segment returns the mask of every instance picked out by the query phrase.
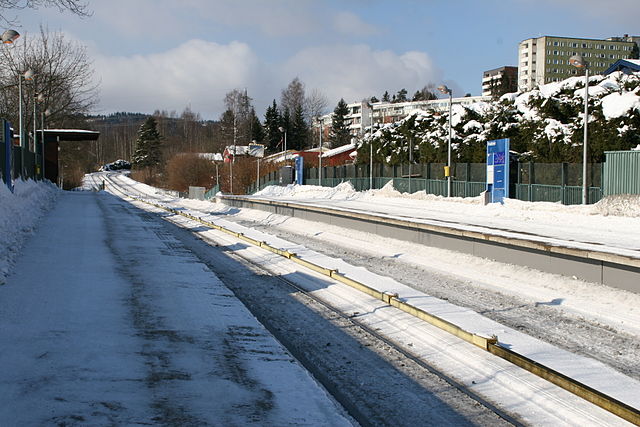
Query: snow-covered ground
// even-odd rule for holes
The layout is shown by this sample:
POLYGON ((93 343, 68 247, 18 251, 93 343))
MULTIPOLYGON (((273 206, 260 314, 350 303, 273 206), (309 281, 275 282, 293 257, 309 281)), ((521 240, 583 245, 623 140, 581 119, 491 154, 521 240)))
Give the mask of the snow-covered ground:
MULTIPOLYGON (((549 310, 572 313, 590 322, 601 323, 604 327, 627 334, 637 341, 640 334, 640 322, 637 308, 640 301, 638 295, 518 267, 494 264, 484 260, 396 241, 353 231, 250 210, 230 208, 221 204, 173 198, 172 194, 133 181, 123 176, 118 176, 118 182, 127 192, 189 210, 215 221, 224 220, 231 229, 239 224, 266 231, 270 235, 260 235, 260 240, 279 241, 281 245, 292 247, 299 254, 307 254, 316 261, 330 255, 327 262, 340 264, 339 269, 374 282, 378 286, 399 287, 400 293, 427 304, 435 304, 430 310, 451 311, 447 307, 429 296, 441 285, 449 285, 437 276, 454 277, 462 293, 472 288, 476 299, 480 302, 492 293, 516 299, 536 309, 528 314, 532 316, 544 315, 549 310), (426 288, 417 287, 412 275, 415 268, 419 270, 426 288), (375 268, 390 269, 382 275, 392 275, 399 283, 388 282, 375 268), (373 273, 348 265, 357 258, 373 273), (279 240, 276 236, 288 236, 298 240, 298 245, 279 240), (332 251, 325 255, 309 250, 308 245, 332 251), (406 269, 405 276, 397 273, 406 269), (403 287, 405 280, 410 288, 403 287)), ((433 212, 458 214, 464 205, 472 206, 466 215, 494 217, 497 211, 517 228, 523 214, 542 233, 554 234, 545 225, 549 214, 564 216, 566 220, 575 217, 575 222, 589 221, 592 217, 613 218, 612 209, 604 206, 598 208, 608 216, 592 212, 593 207, 568 207, 572 212, 553 204, 531 204, 518 207, 506 206, 483 206, 473 200, 434 200, 430 197, 399 195, 388 188, 370 193, 357 193, 344 186, 334 189, 291 187, 285 190, 288 194, 274 194, 282 188, 271 188, 261 196, 306 203, 328 203, 335 201, 343 204, 340 208, 349 209, 344 204, 353 201, 361 204, 355 209, 362 210, 367 198, 373 209, 395 208, 404 214, 437 207, 433 212)), ((348 298, 347 311, 358 312, 364 321, 381 328, 387 312, 383 307, 369 306, 362 302, 356 303, 353 296, 348 298)), ((517 344, 518 333, 504 326, 466 319, 468 328, 483 333, 497 333, 510 343, 524 348, 527 343, 517 344)), ((481 384, 473 387, 483 392, 492 393, 490 384, 508 386, 511 379, 490 378, 492 373, 486 372, 487 377, 473 377, 472 370, 464 380, 465 384, 481 384)), ((396 327, 391 326, 389 333, 402 342, 415 346, 417 340, 429 341, 421 332, 408 336, 409 328, 399 332, 396 327)), ((633 198, 626 198, 625 217, 616 217, 623 226, 630 226, 624 221, 637 221, 633 198)), ((623 394, 624 399, 635 405, 634 381, 623 380, 627 386, 609 391, 623 394)), ((419 348, 435 363, 450 364, 447 357, 460 361, 454 353, 441 360, 430 349, 421 344, 419 348)), ((316 291, 339 304, 331 293, 337 291, 335 285, 316 291)), ((611 368, 598 368, 581 374, 593 383, 599 381, 594 373, 611 368)), ((638 351, 631 351, 634 355, 627 360, 630 365, 638 366, 638 351)), ((559 362, 545 349, 548 364, 559 362)), ((133 264, 131 268, 143 276, 148 273, 133 264)), ((477 314, 463 310, 459 316, 463 318, 477 314)), ((267 258, 258 254, 258 259, 271 265, 267 258)), ((100 182, 100 174, 87 180, 100 182)), ((243 232, 250 234, 257 231, 243 228, 243 232)), ((561 364, 570 365, 572 359, 565 359, 561 364)), ((605 346, 596 340, 590 345, 605 346)), ((502 307, 493 307, 489 310, 502 311, 502 307)), ((519 307, 504 307, 507 312, 519 307)), ((160 299, 154 301, 167 309, 160 299)), ((199 231, 197 225, 185 225, 199 231)), ((561 421, 572 423, 570 417, 561 421)), ((167 240, 167 236, 160 236, 160 240, 167 240)), ((455 349, 454 342, 447 346, 455 349)), ((527 350, 536 352, 539 347, 527 350)), ((509 398, 497 396, 497 400, 509 398)), ((628 247, 617 249, 634 250, 628 247)), ((525 324, 529 319, 522 319, 525 324)))
MULTIPOLYGON (((601 286, 558 277, 512 266, 488 265, 485 271, 492 274, 483 274, 475 270, 482 267, 487 261, 450 253, 440 254, 435 264, 448 257, 448 263, 439 264, 440 271, 447 271, 451 274, 459 275, 460 265, 465 265, 462 274, 468 273, 471 279, 480 281, 487 288, 503 287, 502 291, 520 296, 525 295, 536 306, 558 306, 558 310, 569 309, 623 328, 628 326, 632 333, 638 334, 638 312, 634 311, 638 300, 636 295, 601 286), (631 296, 630 304, 611 316, 611 306, 631 296), (604 298, 592 305, 587 303, 599 297, 604 298), (566 291, 566 299, 556 297, 566 291), (491 282, 498 278, 498 286, 491 282)), ((399 253, 398 242, 348 230, 340 230, 334 227, 271 214, 244 209, 229 208, 223 205, 191 200, 175 200, 165 199, 165 203, 183 208, 207 219, 234 229, 233 223, 242 222, 250 226, 266 225, 265 229, 269 232, 286 229, 292 233, 307 236, 307 241, 314 238, 338 242, 353 241, 354 246, 360 246, 360 252, 373 254, 381 259, 392 257, 399 262, 413 262, 424 265, 420 258, 434 261, 436 250, 409 244, 399 253)), ((612 394, 616 394, 633 405, 637 405, 634 396, 639 388, 637 383, 622 376, 615 387, 608 387, 612 377, 619 375, 610 371, 598 380, 592 373, 604 374, 607 369, 569 354, 552 350, 525 338, 521 345, 512 335, 515 331, 499 326, 483 327, 484 321, 462 312, 455 314, 456 308, 451 306, 438 308, 429 304, 441 304, 428 296, 425 300, 427 311, 441 313, 445 317, 474 331, 487 334, 496 333, 502 336, 501 342, 507 343, 517 351, 533 356, 543 363, 575 376, 612 394)), ((328 258, 325 266, 343 271, 351 271, 367 284, 399 291, 400 295, 408 295, 409 300, 418 301, 425 297, 423 293, 413 291, 383 277, 372 275, 361 269, 352 270, 340 259, 328 258)), ((156 189, 119 177, 117 182, 129 192, 143 198, 147 197, 156 201, 163 196, 156 189)), ((267 235, 255 234, 252 230, 240 227, 236 230, 261 241, 296 252, 300 256, 309 252, 305 247, 275 240, 267 235)), ((308 193, 340 194, 339 201, 358 199, 363 196, 348 189, 310 189, 290 187, 308 193)), ((323 257, 319 254, 309 253, 309 257, 316 262, 323 257)), ((390 202, 401 206, 403 197, 398 197, 390 202)), ((384 198, 389 199, 390 191, 386 188, 384 198)), ((479 288, 476 297, 482 299, 482 292, 479 288)), ((318 202, 316 198, 308 197, 307 201, 318 202)), ((559 212, 563 208, 552 206, 559 212)), ((443 204, 452 202, 443 199, 443 204)), ((477 206, 478 211, 485 207, 477 206)), ((397 280, 404 280, 401 275, 397 280)))
POLYGON ((18 180, 14 183, 14 190, 13 194, 0 180, 0 249, 0 285, 4 284, 7 275, 19 254, 26 237, 32 235, 39 220, 51 207, 60 193, 59 189, 55 185, 30 180, 26 181, 18 180))
POLYGON ((206 266, 163 229, 163 224, 127 203, 105 193, 72 192, 60 193, 45 184, 26 183, 23 192, 19 184, 15 195, 2 194, 3 226, 18 229, 7 242, 23 249, 10 260, 14 265, 0 290, 0 392, 0 426, 45 425, 352 425, 350 419, 319 385, 263 327, 206 266), (48 201, 57 194, 57 202, 38 225, 36 219, 43 199, 48 201))

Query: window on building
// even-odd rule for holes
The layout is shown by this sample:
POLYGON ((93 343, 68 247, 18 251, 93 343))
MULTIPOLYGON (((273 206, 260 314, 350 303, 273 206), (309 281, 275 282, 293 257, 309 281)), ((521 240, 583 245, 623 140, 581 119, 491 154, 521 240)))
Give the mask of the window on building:
POLYGON ((558 51, 556 50, 554 50, 553 53, 553 55, 558 55, 558 51))
POLYGON ((558 42, 556 41, 554 41, 553 44, 553 46, 558 46, 558 42))

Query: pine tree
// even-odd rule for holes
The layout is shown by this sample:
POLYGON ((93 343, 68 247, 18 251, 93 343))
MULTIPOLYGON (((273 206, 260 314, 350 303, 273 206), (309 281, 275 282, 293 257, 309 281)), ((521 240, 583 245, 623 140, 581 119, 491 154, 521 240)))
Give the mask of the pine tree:
POLYGON ((309 127, 304 117, 304 112, 302 106, 298 106, 295 110, 292 119, 290 134, 288 136, 288 148, 296 150, 301 150, 306 148, 308 142, 309 132, 309 127))
POLYGON ((334 148, 344 145, 350 142, 350 133, 346 117, 349 113, 349 109, 344 99, 341 99, 334 110, 332 117, 332 122, 330 135, 331 147, 334 148))
POLYGON ((407 90, 403 88, 404 89, 399 90, 396 97, 396 102, 405 102, 408 100, 407 95, 407 90))
POLYGON ((219 140, 223 146, 229 146, 234 144, 234 132, 236 141, 237 141, 237 125, 235 117, 233 111, 228 108, 222 115, 219 122, 220 124, 219 140))
POLYGON ((136 141, 136 148, 132 158, 133 165, 141 168, 154 166, 160 163, 161 155, 160 147, 161 145, 161 137, 157 129, 157 124, 154 117, 150 115, 141 126, 138 132, 138 137, 136 141))
POLYGON ((273 100, 273 104, 266 109, 264 124, 266 149, 270 154, 279 151, 279 145, 282 139, 282 134, 279 129, 282 125, 281 117, 278 111, 278 108, 275 100, 273 100))
POLYGON ((637 43, 635 43, 630 54, 629 59, 640 59, 640 48, 637 43))
POLYGON ((255 112, 255 110, 252 106, 249 116, 250 130, 250 140, 258 143, 262 143, 265 137, 265 133, 262 125, 260 121, 255 112))
POLYGON ((388 92, 389 91, 385 91, 382 97, 382 102, 387 102, 387 103, 391 101, 390 96, 388 92))
POLYGON ((381 101, 377 98, 378 97, 373 96, 371 97, 369 102, 372 103, 377 103, 381 101))

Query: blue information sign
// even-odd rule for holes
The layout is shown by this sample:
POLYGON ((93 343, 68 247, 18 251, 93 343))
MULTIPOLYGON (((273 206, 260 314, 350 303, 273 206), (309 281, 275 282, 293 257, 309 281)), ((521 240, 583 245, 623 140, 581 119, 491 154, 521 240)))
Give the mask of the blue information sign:
POLYGON ((298 155, 295 159, 295 180, 296 184, 301 185, 303 185, 303 172, 304 174, 303 165, 303 157, 298 155))
POLYGON ((509 139, 500 139, 487 142, 487 191, 490 195, 490 199, 493 203, 498 202, 502 203, 504 198, 509 198, 509 139))
POLYGON ((11 163, 12 150, 11 129, 10 123, 3 119, 0 119, 2 121, 1 125, 2 139, 3 140, 5 153, 4 158, 5 163, 3 168, 4 174, 3 178, 7 186, 12 193, 13 191, 13 185, 11 175, 11 163))

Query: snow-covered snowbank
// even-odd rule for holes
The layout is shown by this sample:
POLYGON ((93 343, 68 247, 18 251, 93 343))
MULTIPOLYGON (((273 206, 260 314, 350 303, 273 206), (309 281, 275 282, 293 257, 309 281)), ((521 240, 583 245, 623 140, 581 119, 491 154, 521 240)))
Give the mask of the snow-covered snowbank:
POLYGON ((485 210, 501 210, 501 216, 520 216, 516 212, 539 213, 543 216, 551 212, 591 217, 595 215, 609 216, 640 217, 640 195, 620 195, 605 197, 597 203, 592 205, 563 205, 559 203, 543 202, 526 202, 514 199, 505 199, 504 205, 493 204, 485 207, 480 197, 461 198, 457 197, 448 198, 419 191, 414 193, 401 193, 395 189, 391 180, 382 189, 360 192, 356 191, 350 182, 344 182, 335 187, 330 187, 290 185, 285 187, 277 186, 269 186, 254 195, 260 197, 274 197, 303 200, 318 199, 341 200, 366 200, 374 202, 380 198, 393 198, 399 208, 406 204, 415 207, 415 201, 422 201, 426 207, 436 204, 448 205, 452 209, 460 205, 466 205, 466 209, 473 209, 468 206, 476 206, 478 211, 485 210))
POLYGON ((4 283, 11 266, 25 241, 32 233, 39 220, 51 207, 59 193, 59 189, 51 183, 36 182, 31 180, 26 181, 18 180, 15 184, 15 190, 12 194, 4 184, 0 185, 0 249, 0 285, 4 283))

